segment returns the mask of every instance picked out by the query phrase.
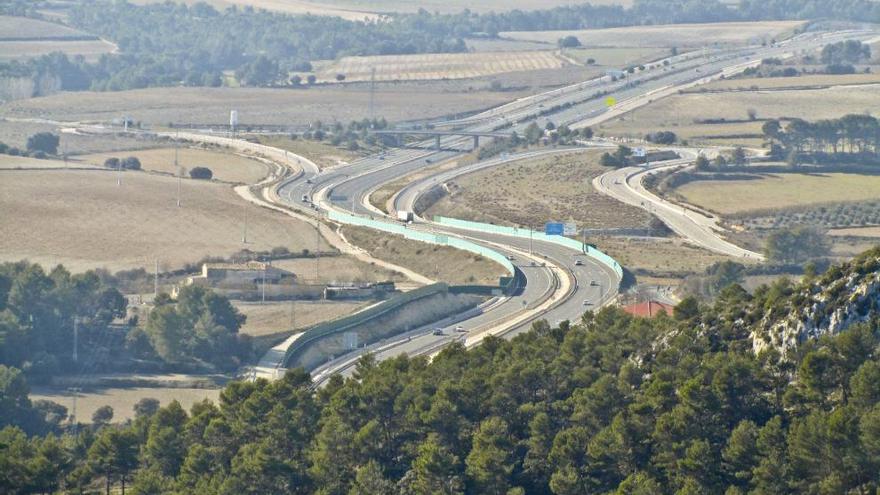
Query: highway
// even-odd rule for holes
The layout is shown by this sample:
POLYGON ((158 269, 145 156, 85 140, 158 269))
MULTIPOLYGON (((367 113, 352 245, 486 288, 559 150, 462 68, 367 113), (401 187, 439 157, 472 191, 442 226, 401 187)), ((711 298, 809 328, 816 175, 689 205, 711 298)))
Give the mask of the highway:
MULTIPOLYGON (((443 335, 434 335, 430 325, 419 333, 383 343, 376 355, 381 358, 402 353, 415 354, 434 353, 440 346, 463 338, 467 345, 477 344, 484 333, 511 335, 526 329, 535 318, 545 318, 552 324, 562 320, 578 318, 585 310, 598 307, 615 296, 619 281, 611 269, 573 250, 551 243, 494 234, 458 230, 420 220, 410 227, 468 239, 493 248, 515 260, 519 271, 525 276, 526 285, 521 293, 500 300, 464 322, 443 325, 443 335), (466 329, 465 334, 454 331, 458 324, 466 329), (582 264, 574 265, 579 255, 582 264)), ((627 111, 688 86, 703 83, 757 64, 762 58, 787 55, 820 47, 824 44, 842 39, 866 39, 875 33, 866 31, 852 31, 841 33, 806 33, 773 47, 707 51, 707 56, 684 55, 622 81, 604 77, 526 98, 452 123, 448 126, 468 132, 516 131, 521 133, 532 121, 542 126, 549 120, 578 127, 616 117, 623 109, 627 111), (618 104, 609 109, 605 102, 607 96, 616 97, 618 104)), ((386 184, 426 167, 459 156, 459 150, 395 149, 324 171, 305 169, 301 175, 284 180, 278 185, 277 194, 285 203, 304 213, 322 218, 329 209, 378 218, 381 213, 367 203, 369 193, 386 184)), ((743 257, 760 256, 737 247, 721 238, 713 221, 697 219, 694 213, 660 200, 641 188, 641 176, 652 171, 630 168, 601 177, 597 188, 625 202, 650 209, 685 238, 716 251, 743 257)), ((458 171, 438 174, 406 187, 394 204, 409 210, 418 195, 458 171)), ((350 356, 335 360, 316 372, 325 376, 348 369, 350 356)), ((441 148, 464 148, 472 138, 454 136, 441 138, 441 148)), ((470 166, 475 168, 501 165, 511 156, 470 166)), ((430 149, 434 140, 427 140, 417 145, 430 149)), ((663 167, 685 165, 687 158, 679 163, 664 163, 663 167)))

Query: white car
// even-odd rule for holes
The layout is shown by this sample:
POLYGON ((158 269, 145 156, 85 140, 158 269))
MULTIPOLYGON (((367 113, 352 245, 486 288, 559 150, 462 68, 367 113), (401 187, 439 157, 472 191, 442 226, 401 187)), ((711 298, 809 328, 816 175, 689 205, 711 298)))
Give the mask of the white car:
POLYGON ((455 327, 455 331, 459 333, 463 333, 467 331, 463 326, 460 325, 455 327))
POLYGON ((581 260, 576 260, 574 264, 576 265, 574 266, 583 266, 583 261, 581 260))

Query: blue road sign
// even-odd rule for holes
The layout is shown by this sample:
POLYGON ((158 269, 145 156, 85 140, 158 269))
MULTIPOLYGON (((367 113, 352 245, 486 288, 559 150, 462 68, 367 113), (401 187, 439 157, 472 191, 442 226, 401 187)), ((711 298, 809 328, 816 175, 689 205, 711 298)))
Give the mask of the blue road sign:
POLYGON ((564 235, 565 227, 563 223, 546 223, 545 228, 545 235, 564 235))

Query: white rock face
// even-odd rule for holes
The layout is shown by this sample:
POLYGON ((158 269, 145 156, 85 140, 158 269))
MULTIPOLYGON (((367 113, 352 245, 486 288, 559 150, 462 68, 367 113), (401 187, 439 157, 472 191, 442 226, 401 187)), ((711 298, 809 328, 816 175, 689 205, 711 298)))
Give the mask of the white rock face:
POLYGON ((855 324, 867 321, 880 313, 880 271, 875 270, 862 274, 857 272, 853 272, 825 287, 815 284, 803 290, 793 298, 800 309, 792 308, 790 316, 780 321, 773 321, 768 313, 751 334, 753 349, 756 353, 774 346, 783 356, 801 342, 828 334, 835 334, 843 331, 855 324))

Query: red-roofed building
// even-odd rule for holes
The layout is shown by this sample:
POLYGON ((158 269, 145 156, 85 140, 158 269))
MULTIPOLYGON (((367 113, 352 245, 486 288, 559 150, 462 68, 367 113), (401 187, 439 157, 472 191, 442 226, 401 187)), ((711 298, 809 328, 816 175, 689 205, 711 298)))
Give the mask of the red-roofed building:
POLYGON ((654 301, 648 301, 630 305, 624 307, 623 310, 628 313, 638 317, 653 317, 657 315, 661 312, 665 312, 667 315, 672 316, 674 306, 654 301))

